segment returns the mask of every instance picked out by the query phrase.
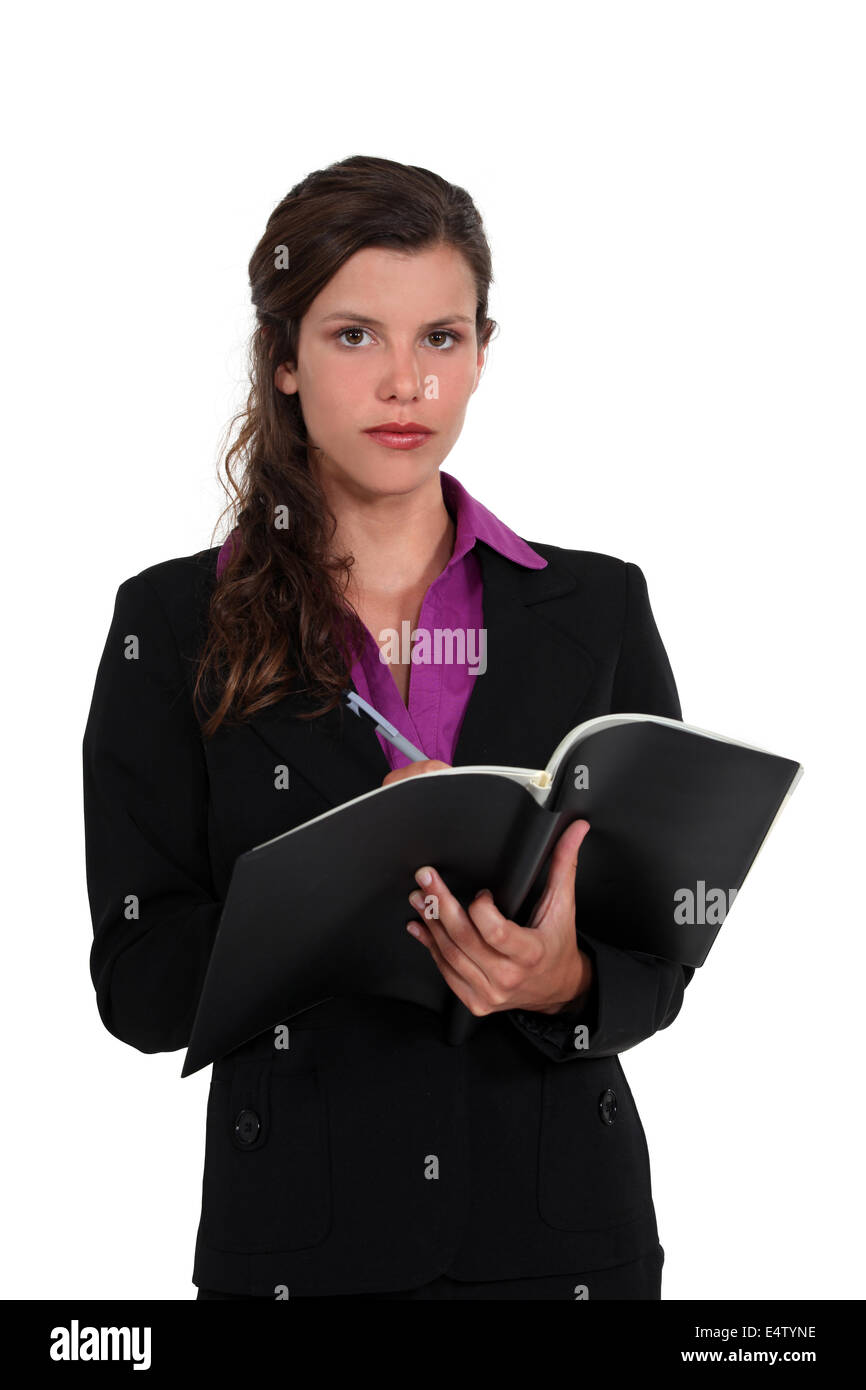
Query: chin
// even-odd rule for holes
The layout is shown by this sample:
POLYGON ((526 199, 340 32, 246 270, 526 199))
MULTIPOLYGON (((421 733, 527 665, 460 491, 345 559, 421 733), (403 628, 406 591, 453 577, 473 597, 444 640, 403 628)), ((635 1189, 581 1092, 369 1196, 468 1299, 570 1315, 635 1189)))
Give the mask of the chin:
POLYGON ((343 463, 329 455, 323 466, 326 475, 349 486, 380 494, 396 492, 408 492, 437 473, 441 464, 441 459, 419 458, 420 450, 388 451, 380 449, 381 457, 365 457, 363 461, 356 459, 350 464, 343 463))

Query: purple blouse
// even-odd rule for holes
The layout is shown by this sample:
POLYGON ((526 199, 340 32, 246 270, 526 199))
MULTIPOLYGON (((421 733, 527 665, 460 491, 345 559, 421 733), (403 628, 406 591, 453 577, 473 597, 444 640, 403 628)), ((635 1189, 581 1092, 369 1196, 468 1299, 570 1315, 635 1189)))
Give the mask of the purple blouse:
MULTIPOLYGON (((351 678, 357 693, 430 758, 451 763, 474 679, 486 670, 486 635, 483 626, 481 566, 474 548, 476 540, 482 540, 510 560, 529 569, 544 569, 549 562, 468 493, 456 478, 440 468, 443 502, 456 524, 455 547, 447 566, 427 589, 416 629, 404 620, 401 632, 378 633, 389 654, 412 660, 408 710, 374 634, 365 627, 365 646, 352 665, 351 678)), ((378 734, 376 735, 392 770, 408 765, 411 760, 378 734)), ((221 548, 217 563, 218 577, 228 559, 231 536, 221 548)))

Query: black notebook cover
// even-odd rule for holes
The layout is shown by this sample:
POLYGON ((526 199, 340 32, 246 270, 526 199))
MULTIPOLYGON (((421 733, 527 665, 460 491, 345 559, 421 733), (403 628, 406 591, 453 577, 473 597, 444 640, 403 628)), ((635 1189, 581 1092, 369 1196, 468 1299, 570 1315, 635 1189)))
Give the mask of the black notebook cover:
POLYGON ((569 823, 584 817, 591 827, 581 847, 575 884, 577 930, 619 947, 700 967, 776 817, 803 771, 799 763, 674 721, 645 715, 623 715, 582 724, 560 745, 537 791, 497 771, 456 768, 418 775, 372 791, 237 857, 195 1019, 182 1075, 188 1075, 275 1025, 333 996, 378 996, 409 1002, 443 1013, 447 1041, 462 1042, 479 1023, 446 984, 428 951, 406 932, 417 867, 431 863, 465 908, 481 887, 491 888, 498 909, 513 920, 542 879, 554 844, 569 823))

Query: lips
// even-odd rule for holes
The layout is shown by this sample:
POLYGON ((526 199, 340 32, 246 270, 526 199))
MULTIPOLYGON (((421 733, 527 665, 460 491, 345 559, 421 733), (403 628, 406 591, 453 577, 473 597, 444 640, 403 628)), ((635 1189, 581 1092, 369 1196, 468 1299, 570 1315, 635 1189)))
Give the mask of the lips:
POLYGON ((378 433, 398 435, 419 434, 427 434, 432 433, 428 428, 415 422, 397 422, 391 421, 372 427, 364 432, 371 433, 378 433))
POLYGON ((432 432, 426 427, 415 422, 388 422, 365 431, 371 439, 383 446, 391 449, 406 450, 419 448, 432 436, 432 432))

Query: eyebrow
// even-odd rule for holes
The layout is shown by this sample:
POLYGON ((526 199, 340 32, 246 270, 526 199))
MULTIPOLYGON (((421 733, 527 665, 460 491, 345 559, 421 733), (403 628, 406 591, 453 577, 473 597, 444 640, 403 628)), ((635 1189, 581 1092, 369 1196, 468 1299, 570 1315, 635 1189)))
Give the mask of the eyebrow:
MULTIPOLYGON (((386 327, 382 322, 365 314, 349 310, 345 311, 336 311, 323 317, 319 322, 323 323, 339 319, 349 319, 369 323, 377 328, 386 327)), ((454 314, 421 325, 422 328, 430 329, 442 326, 452 322, 473 324, 475 320, 463 315, 454 314)))

